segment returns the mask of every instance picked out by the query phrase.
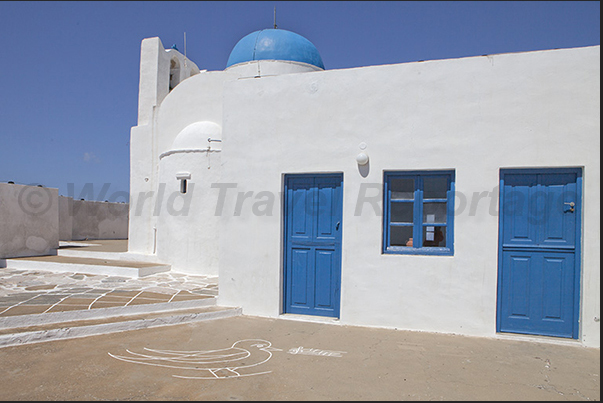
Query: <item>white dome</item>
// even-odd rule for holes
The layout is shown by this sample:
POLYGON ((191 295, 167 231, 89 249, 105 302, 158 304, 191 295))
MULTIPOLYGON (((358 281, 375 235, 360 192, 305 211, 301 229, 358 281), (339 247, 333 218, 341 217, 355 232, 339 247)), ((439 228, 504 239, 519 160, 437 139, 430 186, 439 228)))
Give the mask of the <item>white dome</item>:
POLYGON ((206 149, 211 143, 207 140, 211 138, 212 140, 221 139, 221 127, 216 123, 208 121, 199 121, 186 126, 176 137, 172 145, 171 150, 206 149))

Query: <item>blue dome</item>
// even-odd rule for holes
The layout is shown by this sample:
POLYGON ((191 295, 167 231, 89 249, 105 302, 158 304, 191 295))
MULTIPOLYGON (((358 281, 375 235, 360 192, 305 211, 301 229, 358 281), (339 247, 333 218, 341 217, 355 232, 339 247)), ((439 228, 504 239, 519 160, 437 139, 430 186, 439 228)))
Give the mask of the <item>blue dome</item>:
POLYGON ((313 65, 324 69, 322 59, 316 47, 307 39, 297 34, 290 31, 279 29, 265 29, 251 33, 244 37, 236 44, 231 53, 227 63, 227 67, 240 63, 258 60, 280 60, 301 62, 313 65))

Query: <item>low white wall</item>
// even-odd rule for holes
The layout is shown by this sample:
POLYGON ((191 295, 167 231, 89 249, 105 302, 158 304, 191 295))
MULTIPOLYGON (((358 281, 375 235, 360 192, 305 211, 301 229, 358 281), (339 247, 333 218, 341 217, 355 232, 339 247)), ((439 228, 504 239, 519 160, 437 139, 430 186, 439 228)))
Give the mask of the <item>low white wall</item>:
POLYGON ((59 214, 58 189, 14 184, 0 183, 0 259, 20 257, 48 255, 56 254, 56 250, 59 246, 59 214))
POLYGON ((72 222, 71 240, 118 239, 127 239, 128 235, 128 211, 129 207, 127 203, 121 203, 81 200, 72 200, 72 207, 70 213, 70 217, 65 219, 72 222))
POLYGON ((72 212, 73 198, 60 195, 58 200, 59 202, 59 241, 68 241, 72 240, 73 220, 72 212))

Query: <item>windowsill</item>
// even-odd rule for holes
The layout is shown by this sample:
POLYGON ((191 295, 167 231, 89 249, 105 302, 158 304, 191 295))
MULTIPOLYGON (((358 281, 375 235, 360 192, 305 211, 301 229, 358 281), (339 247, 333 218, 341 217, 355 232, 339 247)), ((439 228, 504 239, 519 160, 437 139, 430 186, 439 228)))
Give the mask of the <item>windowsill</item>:
POLYGON ((449 256, 453 256, 453 250, 447 248, 427 247, 423 248, 403 247, 390 247, 382 252, 383 254, 394 255, 426 255, 449 256))

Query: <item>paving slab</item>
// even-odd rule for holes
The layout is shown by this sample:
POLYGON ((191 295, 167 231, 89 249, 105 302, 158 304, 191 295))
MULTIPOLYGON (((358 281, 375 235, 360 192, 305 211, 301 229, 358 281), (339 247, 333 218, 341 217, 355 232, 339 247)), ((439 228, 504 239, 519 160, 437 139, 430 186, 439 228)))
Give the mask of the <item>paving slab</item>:
POLYGON ((58 273, 40 270, 24 270, 4 268, 0 270, 0 329, 77 320, 117 317, 121 315, 149 314, 215 305, 218 286, 216 277, 189 275, 178 273, 160 273, 141 278, 73 273, 58 273))

